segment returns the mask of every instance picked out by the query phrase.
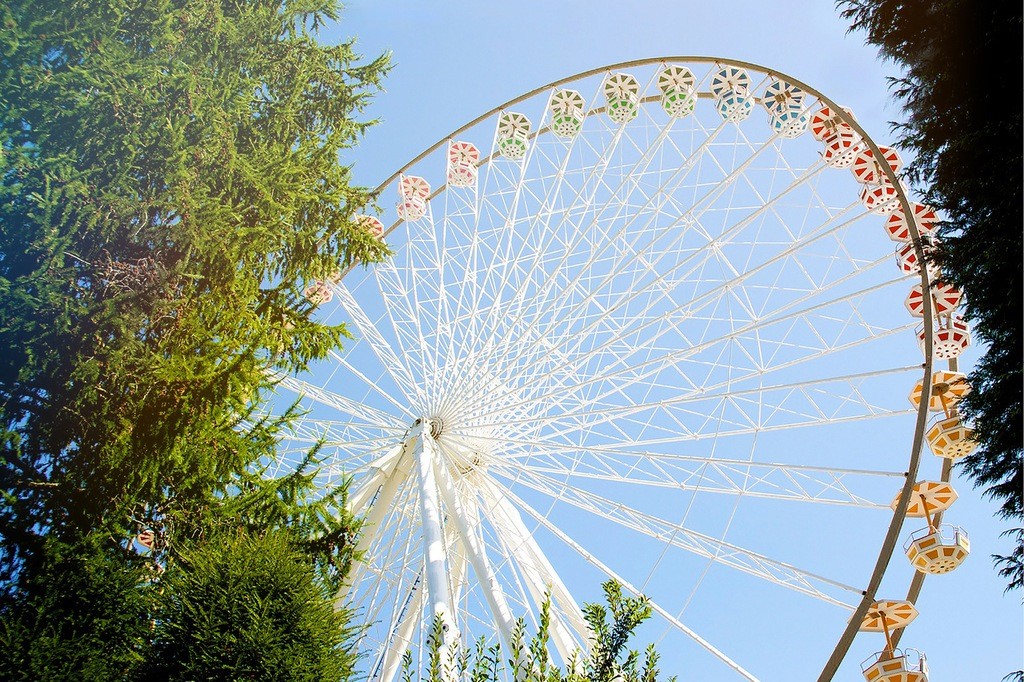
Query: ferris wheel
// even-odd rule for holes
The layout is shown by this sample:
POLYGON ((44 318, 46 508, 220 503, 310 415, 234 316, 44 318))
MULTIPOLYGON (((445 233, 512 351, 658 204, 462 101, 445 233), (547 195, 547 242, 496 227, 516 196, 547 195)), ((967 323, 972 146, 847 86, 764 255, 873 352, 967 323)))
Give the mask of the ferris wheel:
POLYGON ((897 179, 900 157, 870 140, 849 112, 793 79, 751 64, 712 58, 679 57, 639 61, 598 69, 538 88, 476 119, 423 153, 380 187, 385 210, 359 219, 395 251, 392 260, 311 283, 307 293, 323 320, 345 323, 354 338, 308 375, 281 379, 281 390, 300 397, 307 412, 281 446, 284 468, 321 440, 328 457, 324 485, 352 477, 350 505, 366 521, 359 548, 365 553, 345 593, 367 625, 360 644, 371 681, 394 682, 405 652, 421 652, 430 620, 442 618, 448 643, 485 637, 508 648, 519 616, 532 626, 546 596, 550 599, 552 647, 563 662, 588 645, 581 602, 600 601, 598 585, 609 578, 651 598, 655 615, 643 635, 678 653, 699 679, 755 679, 785 671, 793 679, 831 678, 858 630, 885 632, 886 647, 864 664, 876 679, 925 680, 926 664, 897 645, 924 575, 952 571, 969 552, 966 532, 940 523, 955 494, 948 485, 949 462, 971 451, 970 431, 956 413, 956 401, 969 389, 955 364, 971 333, 955 312, 960 296, 931 264, 922 268, 937 218, 932 210, 909 199, 897 179), (889 561, 907 515, 926 517, 928 526, 907 540, 909 562, 889 561))

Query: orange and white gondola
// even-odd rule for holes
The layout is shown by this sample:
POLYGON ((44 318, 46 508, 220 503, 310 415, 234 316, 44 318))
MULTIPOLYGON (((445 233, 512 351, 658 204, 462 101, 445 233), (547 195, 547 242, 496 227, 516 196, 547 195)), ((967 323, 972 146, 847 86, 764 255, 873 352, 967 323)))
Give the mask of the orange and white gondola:
POLYGON ((874 654, 862 663, 862 672, 867 682, 927 682, 927 667, 924 656, 915 650, 908 656, 907 651, 895 648, 892 642, 892 631, 904 628, 918 616, 917 608, 909 601, 887 600, 874 601, 860 624, 860 630, 866 632, 884 632, 886 645, 883 650, 874 654))
POLYGON ((864 676, 870 682, 927 682, 928 676, 928 667, 925 655, 921 652, 912 648, 895 648, 884 657, 885 652, 878 652, 865 660, 861 665, 864 676))
POLYGON ((939 415, 930 425, 925 435, 926 440, 934 455, 955 461, 969 455, 976 447, 973 430, 964 424, 960 416, 956 415, 951 416, 939 415))
MULTIPOLYGON (((912 566, 921 573, 940 574, 949 572, 961 565, 971 551, 967 533, 961 528, 947 524, 939 525, 935 520, 935 515, 948 509, 957 500, 957 494, 950 483, 939 481, 919 481, 914 486, 906 513, 907 517, 927 519, 927 526, 914 532, 904 545, 904 550, 912 566)), ((900 496, 896 495, 891 504, 893 509, 897 508, 900 496)))
MULTIPOLYGON (((927 407, 931 411, 941 411, 951 417, 951 411, 962 398, 972 390, 964 374, 957 372, 941 370, 932 373, 931 380, 931 388, 927 407)), ((918 409, 921 403, 923 392, 923 380, 918 380, 910 394, 909 399, 914 408, 918 409)))

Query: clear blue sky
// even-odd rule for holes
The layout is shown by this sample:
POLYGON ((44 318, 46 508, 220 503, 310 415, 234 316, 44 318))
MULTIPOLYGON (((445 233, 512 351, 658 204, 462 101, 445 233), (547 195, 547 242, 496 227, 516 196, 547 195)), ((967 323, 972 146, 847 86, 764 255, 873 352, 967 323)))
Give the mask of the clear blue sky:
MULTIPOLYGON (((894 73, 857 34, 849 34, 830 1, 802 2, 791 0, 649 3, 576 0, 508 3, 449 1, 444 3, 349 0, 340 24, 327 32, 330 39, 357 37, 359 50, 367 56, 390 50, 396 67, 368 113, 382 121, 349 157, 358 183, 373 186, 455 128, 496 105, 543 84, 577 72, 630 59, 674 55, 708 55, 750 61, 791 74, 851 108, 878 143, 890 141, 888 122, 901 115, 888 96, 886 78, 894 73)), ((1022 594, 1003 595, 1003 582, 995 574, 988 555, 1009 550, 1009 543, 997 537, 1007 524, 991 518, 995 507, 961 479, 953 479, 961 497, 947 517, 970 531, 973 553, 966 564, 952 574, 929 578, 919 605, 922 615, 905 636, 904 643, 927 652, 935 680, 995 680, 1022 666, 1022 594)), ((860 637, 838 679, 862 679, 855 663, 881 646, 868 636, 860 637)), ((786 671, 778 670, 765 679, 781 679, 786 671)), ((664 670, 685 679, 685 670, 664 670)), ((908 531, 918 526, 913 519, 904 527, 908 531)), ((897 553, 894 564, 905 560, 897 553)))

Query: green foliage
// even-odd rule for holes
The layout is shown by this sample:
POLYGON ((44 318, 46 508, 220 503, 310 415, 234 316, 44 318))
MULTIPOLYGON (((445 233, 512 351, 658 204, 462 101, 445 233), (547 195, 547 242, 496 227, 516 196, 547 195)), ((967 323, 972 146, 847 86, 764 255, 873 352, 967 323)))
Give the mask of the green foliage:
MULTIPOLYGON (((1015 539, 1015 545, 1010 556, 995 556, 996 564, 999 568, 999 575, 1008 580, 1007 590, 1024 588, 1024 528, 1017 527, 1003 531, 1002 536, 1015 539)), ((1024 679, 1024 671, 1022 671, 1022 679, 1024 679)))
POLYGON ((43 569, 33 579, 32 589, 22 592, 22 598, 9 605, 0 623, 0 679, 33 682, 76 680, 101 682, 124 678, 141 662, 149 641, 153 593, 145 588, 154 565, 122 549, 112 550, 105 539, 91 536, 73 546, 50 539, 44 544, 43 569))
POLYGON ((225 491, 191 510, 179 510, 171 517, 151 517, 148 524, 155 532, 154 549, 138 554, 128 540, 115 545, 109 538, 90 537, 72 548, 48 537, 45 563, 7 605, 0 621, 0 642, 10 654, 7 672, 0 663, 0 679, 46 680, 83 679, 234 679, 251 675, 256 679, 297 680, 348 679, 355 659, 344 645, 350 636, 348 611, 334 609, 334 598, 353 559, 358 522, 346 511, 346 487, 322 492, 315 478, 315 453, 310 453, 303 464, 287 475, 275 478, 243 471, 228 484, 233 493, 225 491))
MULTIPOLYGON (((427 668, 422 678, 431 682, 449 682, 454 679, 468 679, 472 682, 497 682, 508 679, 520 682, 658 682, 661 673, 657 666, 659 656, 651 644, 643 654, 626 648, 636 628, 651 616, 652 610, 646 597, 623 597, 622 586, 613 580, 603 584, 607 605, 585 604, 583 614, 592 632, 589 654, 577 651, 562 669, 552 662, 550 652, 550 597, 542 605, 537 632, 527 641, 525 621, 520 617, 511 635, 511 653, 507 660, 507 674, 503 663, 500 643, 489 646, 483 638, 477 641, 472 651, 457 643, 444 650, 441 618, 435 618, 428 641, 427 668), (455 676, 446 676, 446 670, 455 671, 455 676), (452 667, 445 669, 446 655, 452 667)), ((402 682, 414 682, 411 653, 407 652, 403 664, 402 682)), ((674 682, 674 675, 667 682, 674 682)))
MULTIPOLYGON (((1019 46, 1022 27, 1021 4, 1004 0, 980 3, 961 0, 939 3, 922 0, 840 0, 844 15, 888 59, 900 66, 905 74, 893 82, 894 94, 902 106, 904 121, 893 126, 900 135, 899 144, 916 155, 906 174, 924 191, 927 202, 942 210, 947 219, 939 231, 942 241, 938 256, 944 277, 966 293, 965 311, 975 338, 988 347, 969 379, 974 390, 958 405, 966 418, 972 421, 980 447, 961 464, 977 485, 986 487, 986 494, 1002 503, 998 514, 1008 519, 1024 519, 1024 413, 1022 390, 1024 284, 1021 268, 1024 234, 1022 207, 1022 100, 1024 96, 1024 59, 1019 46)), ((1011 589, 1024 586, 1024 534, 1012 530, 1017 548, 1007 557, 997 558, 1011 589)))
MULTIPOLYGON (((205 599, 223 606, 232 594, 243 605, 202 635, 232 646, 272 646, 278 668, 287 659, 322 675, 347 674, 351 659, 338 657, 337 618, 322 616, 351 562, 356 524, 344 510, 345 489, 318 491, 316 448, 296 471, 271 479, 266 468, 292 415, 263 417, 276 374, 302 370, 344 340, 345 328, 316 321, 304 287, 339 270, 387 257, 387 247, 352 219, 373 197, 355 185, 341 156, 372 122, 357 120, 387 68, 385 57, 363 63, 350 44, 322 45, 316 28, 339 15, 336 0, 13 0, 0 4, 0 424, 0 628, 12 676, 30 679, 115 679, 132 675, 156 635, 163 651, 196 645, 188 673, 167 663, 160 674, 233 678, 226 652, 200 648, 181 628, 205 599), (277 638, 282 624, 307 632, 307 645, 277 638), (144 528, 154 531, 155 547, 144 552, 131 539, 144 528), (241 580, 241 565, 265 577, 265 583, 241 580), (147 568, 166 567, 164 579, 148 573, 147 568), (212 566, 222 567, 224 581, 213 580, 212 566)), ((305 679, 285 665, 279 679, 305 679)), ((244 663, 269 666, 269 657, 244 663)))
POLYGON ((357 262, 380 260, 387 249, 350 219, 370 198, 349 182, 349 170, 338 157, 367 126, 354 120, 384 71, 383 60, 358 65, 351 45, 318 45, 311 27, 337 15, 334 2, 132 0, 74 3, 32 0, 2 7, 0 41, 0 254, 0 392, 3 502, 0 511, 5 566, 18 566, 39 548, 44 536, 75 537, 122 521, 143 502, 163 505, 168 494, 188 505, 230 476, 271 455, 279 422, 252 419, 252 411, 272 384, 268 371, 298 371, 339 344, 345 329, 315 322, 301 293, 306 282, 357 262))
MULTIPOLYGON (((641 678, 637 670, 639 655, 636 651, 626 651, 625 647, 635 628, 651 616, 652 610, 646 597, 623 597, 621 585, 613 581, 608 581, 603 586, 608 607, 589 603, 583 609, 585 618, 594 634, 590 659, 584 664, 584 678, 596 682, 609 682, 620 674, 626 682, 639 682, 641 678)), ((644 680, 655 671, 657 657, 653 649, 648 647, 642 675, 644 680)))
POLYGON ((485 639, 481 638, 476 643, 474 651, 470 657, 473 663, 472 667, 468 668, 469 661, 467 659, 467 667, 470 671, 470 682, 498 682, 501 669, 501 653, 499 644, 488 646, 485 639))
POLYGON ((288 530, 274 530, 258 536, 245 531, 216 533, 179 551, 179 561, 171 565, 162 583, 164 591, 155 628, 155 647, 140 679, 150 680, 251 679, 274 681, 316 681, 345 679, 351 675, 354 658, 346 648, 346 614, 332 609, 332 593, 309 572, 304 553, 297 550, 288 530))
POLYGON ((439 617, 433 620, 428 638, 428 647, 427 670, 428 678, 433 682, 452 680, 451 672, 453 668, 452 664, 457 652, 444 646, 444 636, 445 626, 443 620, 439 617))
MULTIPOLYGON (((318 449, 314 447, 293 470, 277 477, 270 476, 264 467, 235 472, 191 507, 179 507, 168 517, 150 520, 149 527, 158 529, 160 538, 175 538, 179 542, 205 542, 224 533, 243 533, 254 536, 269 531, 287 531, 292 547, 303 555, 317 580, 332 594, 337 593, 355 558, 355 542, 360 523, 347 508, 347 483, 326 489, 318 479, 318 449)), ((158 553, 170 560, 176 555, 172 547, 158 553)))

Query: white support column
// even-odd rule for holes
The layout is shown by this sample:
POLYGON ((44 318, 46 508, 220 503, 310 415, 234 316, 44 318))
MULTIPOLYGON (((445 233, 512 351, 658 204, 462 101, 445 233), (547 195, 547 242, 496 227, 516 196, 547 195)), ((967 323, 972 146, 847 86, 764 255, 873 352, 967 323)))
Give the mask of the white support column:
POLYGON ((378 667, 381 672, 375 677, 371 677, 371 682, 391 682, 395 679, 403 658, 411 643, 414 629, 420 623, 424 596, 421 584, 414 587, 401 619, 387 643, 378 667))
POLYGON ((422 418, 413 429, 412 437, 416 439, 415 455, 423 536, 427 592, 430 618, 440 617, 445 626, 445 648, 456 641, 458 634, 453 616, 444 538, 441 522, 441 513, 433 462, 438 458, 436 445, 430 431, 430 423, 422 418))
MULTIPOLYGON (((378 458, 369 465, 371 473, 363 479, 358 490, 350 492, 348 499, 348 508, 351 513, 361 516, 365 516, 365 508, 374 503, 380 496, 378 492, 387 479, 393 475, 399 462, 406 456, 407 443, 401 443, 392 448, 385 454, 378 458)), ((410 470, 407 463, 405 467, 406 473, 410 470)))
MULTIPOLYGON (((552 523, 532 510, 528 510, 533 517, 563 542, 574 550, 589 563, 595 566, 608 577, 618 582, 629 592, 637 596, 642 596, 641 592, 634 587, 629 582, 587 551, 578 543, 552 523)), ((651 600, 650 605, 654 611, 660 615, 667 621, 690 637, 706 650, 751 682, 759 682, 756 678, 715 647, 655 602, 651 600)))
POLYGON ((581 647, 573 632, 586 643, 591 638, 591 632, 577 604, 551 564, 530 533, 517 510, 492 483, 488 482, 480 486, 480 493, 487 507, 496 528, 502 531, 504 543, 515 556, 515 561, 522 573, 532 597, 539 606, 545 596, 545 592, 550 591, 552 605, 551 616, 551 638, 564 661, 569 661, 574 651, 581 647))
MULTIPOLYGON (((376 669, 381 672, 370 677, 371 682, 394 682, 401 667, 404 655, 411 645, 417 628, 423 629, 426 625, 423 616, 425 593, 425 587, 422 583, 422 577, 426 572, 422 568, 419 574, 421 578, 411 589, 408 602, 402 612, 399 621, 394 627, 376 669)), ((458 585, 465 580, 466 564, 464 555, 456 553, 451 557, 453 584, 458 585)), ((445 530, 446 546, 453 547, 457 541, 456 532, 450 528, 445 530)))
MULTIPOLYGON (((387 512, 391 510, 393 501, 399 488, 408 478, 410 470, 410 460, 408 454, 409 442, 398 446, 378 461, 377 470, 356 494, 351 497, 349 508, 354 514, 361 513, 369 504, 369 513, 365 515, 356 548, 357 555, 366 551, 374 540, 387 512)), ((356 585, 368 566, 364 560, 354 565, 348 579, 339 591, 335 602, 336 608, 341 608, 352 586, 356 585)))
POLYGON ((470 563, 481 585, 501 636, 508 651, 512 652, 512 634, 515 627, 515 620, 507 604, 504 593, 487 558, 485 550, 478 539, 475 520, 469 518, 445 466, 436 466, 438 487, 449 514, 448 518, 455 525, 470 563))

